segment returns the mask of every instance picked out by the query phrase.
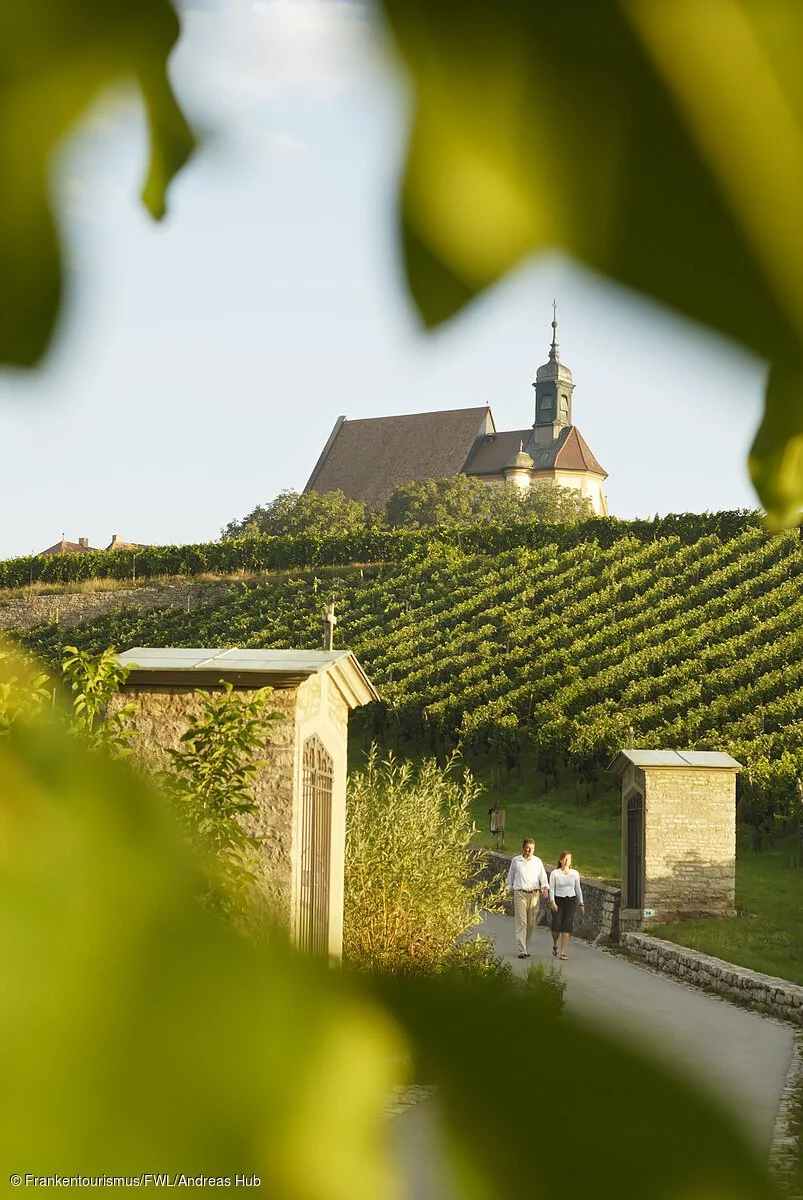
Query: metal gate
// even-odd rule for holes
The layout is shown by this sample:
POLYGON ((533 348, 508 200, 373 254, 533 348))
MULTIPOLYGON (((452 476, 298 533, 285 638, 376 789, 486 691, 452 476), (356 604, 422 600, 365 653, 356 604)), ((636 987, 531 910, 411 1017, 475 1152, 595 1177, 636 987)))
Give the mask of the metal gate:
POLYGON ((328 952, 329 928, 329 901, 333 760, 318 737, 314 736, 305 741, 303 751, 300 902, 299 909, 298 942, 301 948, 313 954, 326 956, 328 952))
POLYGON ((631 909, 641 909, 643 902, 644 842, 644 803, 642 794, 637 792, 630 797, 627 804, 627 907, 631 909))

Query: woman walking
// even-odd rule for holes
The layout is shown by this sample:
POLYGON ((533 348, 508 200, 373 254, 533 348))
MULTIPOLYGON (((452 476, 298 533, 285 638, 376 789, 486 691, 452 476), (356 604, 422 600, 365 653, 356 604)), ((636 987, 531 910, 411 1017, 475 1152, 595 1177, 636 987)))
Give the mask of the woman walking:
POLYGON ((570 851, 563 851, 558 860, 558 866, 550 873, 549 888, 550 907, 552 911, 551 930, 553 945, 552 952, 554 957, 558 957, 558 944, 560 940, 560 960, 567 960, 567 947, 573 928, 574 917, 577 906, 584 912, 584 905, 579 873, 573 867, 573 857, 570 851))

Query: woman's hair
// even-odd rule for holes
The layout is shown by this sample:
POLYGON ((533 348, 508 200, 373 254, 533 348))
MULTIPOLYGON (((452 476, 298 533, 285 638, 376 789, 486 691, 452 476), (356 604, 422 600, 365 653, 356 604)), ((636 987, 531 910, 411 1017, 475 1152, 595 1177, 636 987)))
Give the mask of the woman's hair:
POLYGON ((558 867, 563 868, 567 857, 574 859, 573 858, 572 852, 568 850, 564 850, 559 856, 558 861, 558 867))

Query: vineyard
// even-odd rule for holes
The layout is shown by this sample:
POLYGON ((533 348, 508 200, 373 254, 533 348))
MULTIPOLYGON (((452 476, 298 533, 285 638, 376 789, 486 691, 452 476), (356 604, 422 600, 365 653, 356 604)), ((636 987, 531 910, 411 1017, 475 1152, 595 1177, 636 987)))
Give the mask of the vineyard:
POLYGON ((263 582, 244 583, 218 601, 188 611, 121 609, 76 628, 42 625, 24 640, 52 662, 66 643, 93 650, 134 645, 320 647, 322 607, 333 598, 338 615, 337 644, 355 650, 384 700, 358 714, 365 736, 402 749, 407 742, 443 753, 460 744, 514 767, 524 752, 546 776, 572 771, 591 790, 632 725, 636 746, 727 749, 748 768, 739 779, 740 817, 759 833, 772 831, 774 822, 795 820, 798 776, 803 776, 803 546, 795 532, 772 538, 747 521, 740 530, 690 537, 620 537, 605 548, 593 540, 568 546, 548 544, 484 553, 439 540, 419 540, 407 558, 385 564, 291 571, 263 582))

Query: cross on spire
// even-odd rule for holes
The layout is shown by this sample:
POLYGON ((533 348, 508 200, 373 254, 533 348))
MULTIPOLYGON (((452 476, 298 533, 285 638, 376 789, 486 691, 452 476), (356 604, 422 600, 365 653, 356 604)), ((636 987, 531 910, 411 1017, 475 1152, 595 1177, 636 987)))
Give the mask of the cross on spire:
POLYGON ((559 348, 557 342, 556 300, 553 298, 553 314, 552 329, 553 333, 552 338, 552 342, 549 353, 549 357, 550 361, 559 362, 559 348))

